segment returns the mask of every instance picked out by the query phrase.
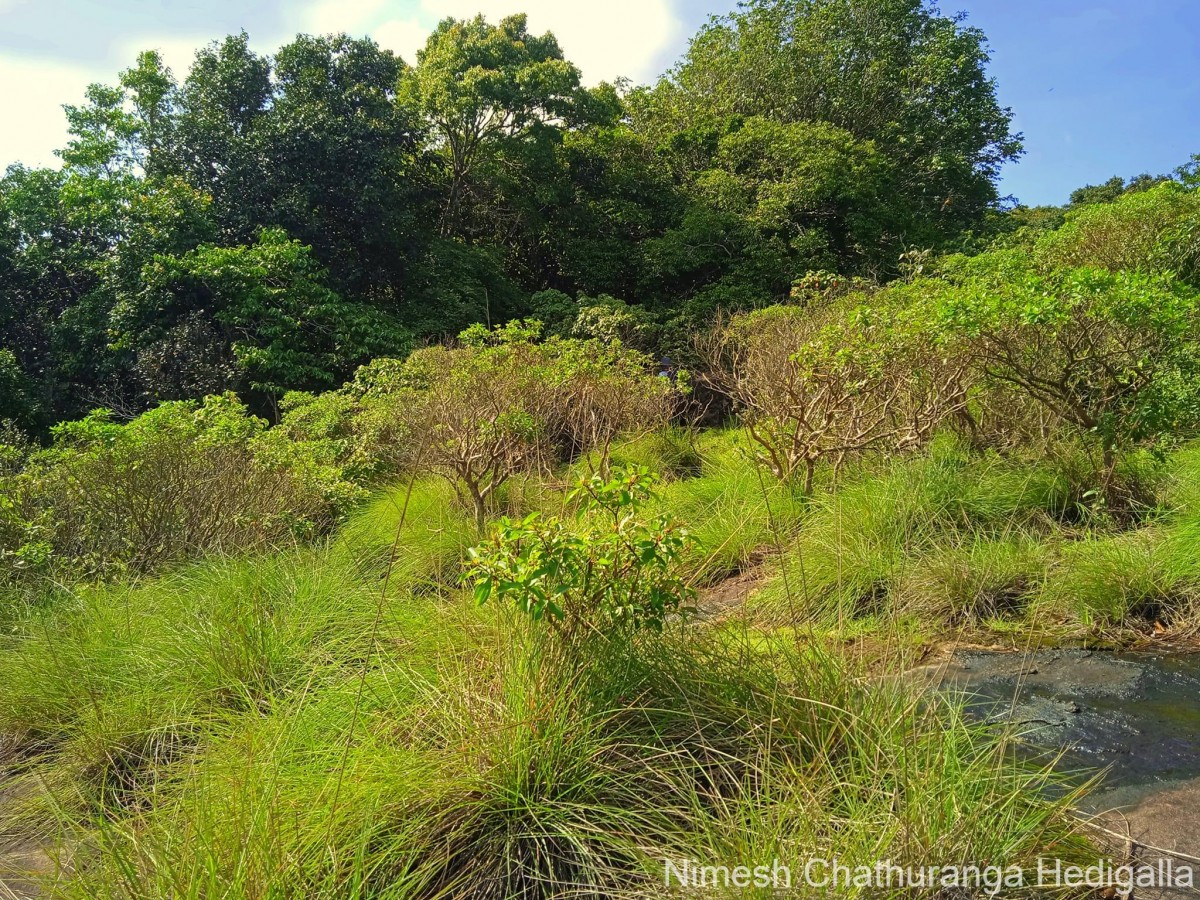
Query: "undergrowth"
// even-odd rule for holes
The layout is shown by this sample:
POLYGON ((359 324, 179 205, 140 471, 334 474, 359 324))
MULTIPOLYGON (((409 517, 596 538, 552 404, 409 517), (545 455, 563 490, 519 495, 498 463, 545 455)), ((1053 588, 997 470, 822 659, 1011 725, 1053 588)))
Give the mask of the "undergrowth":
MULTIPOLYGON (((61 586, 13 616, 0 661, 0 730, 14 747, 0 834, 57 846, 62 871, 50 895, 75 898, 342 897, 639 897, 663 895, 664 862, 778 860, 799 869, 812 856, 869 864, 877 859, 1030 861, 1049 850, 1066 859, 1091 855, 1068 812, 1082 788, 1024 750, 1006 731, 967 720, 955 699, 925 695, 842 649, 842 642, 873 634, 910 642, 912 630, 1056 627, 1088 634, 1135 626, 1185 632, 1197 618, 1195 452, 1173 455, 1155 486, 1155 504, 1136 522, 1118 522, 1087 506, 1070 461, 1034 464, 973 451, 947 437, 925 454, 821 473, 809 494, 762 477, 739 430, 617 444, 610 462, 652 466, 666 473, 645 513, 686 523, 692 537, 671 563, 693 588, 758 568, 766 583, 717 627, 670 615, 662 631, 598 632, 565 645, 503 601, 478 606, 460 585, 467 552, 481 537, 444 480, 418 479, 384 488, 326 543, 272 554, 210 558, 159 576, 125 583, 61 586)), ((563 488, 571 472, 549 481, 515 479, 499 500, 511 514, 573 515, 563 488)))

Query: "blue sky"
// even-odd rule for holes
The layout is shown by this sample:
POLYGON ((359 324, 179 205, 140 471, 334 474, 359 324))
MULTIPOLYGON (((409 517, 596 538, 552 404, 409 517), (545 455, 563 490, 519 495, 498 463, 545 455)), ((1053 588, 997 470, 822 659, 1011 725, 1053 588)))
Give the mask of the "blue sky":
MULTIPOLYGON (((367 33, 408 58, 440 17, 482 12, 494 18, 518 8, 529 12, 531 28, 555 30, 567 53, 592 81, 623 75, 642 81, 652 79, 685 49, 688 36, 712 13, 729 9, 727 0, 247 0, 0 0, 0 166, 19 160, 32 165, 54 164, 53 150, 64 142, 64 126, 59 104, 78 101, 88 81, 111 79, 143 47, 158 47, 177 70, 184 69, 195 48, 213 38, 245 28, 260 51, 268 52, 299 31, 367 33)), ((1025 134, 1027 154, 1005 171, 1001 190, 1029 203, 1061 203, 1074 187, 1120 175, 1167 172, 1200 150, 1200 119, 1194 114, 1200 98, 1200 3, 1188 0, 953 0, 943 10, 961 10, 989 36, 1001 101, 1014 109, 1016 128, 1025 134)))

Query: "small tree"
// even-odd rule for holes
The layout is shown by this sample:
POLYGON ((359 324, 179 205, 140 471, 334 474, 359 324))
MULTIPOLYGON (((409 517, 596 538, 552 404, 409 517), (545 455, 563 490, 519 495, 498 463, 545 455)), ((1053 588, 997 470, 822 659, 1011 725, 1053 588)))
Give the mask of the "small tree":
POLYGON ((625 632, 639 628, 662 629, 667 617, 694 595, 681 576, 681 558, 690 541, 686 531, 666 517, 644 519, 640 507, 649 498, 655 478, 645 467, 634 467, 606 482, 599 474, 582 483, 569 497, 579 505, 575 521, 533 514, 517 522, 504 518, 490 540, 470 551, 471 564, 464 579, 474 585, 476 601, 483 603, 493 597, 513 602, 533 619, 547 623, 569 642, 596 630, 602 633, 625 632))
POLYGON ((600 472, 607 476, 612 443, 620 434, 652 431, 665 425, 681 389, 679 379, 673 383, 665 377, 654 377, 648 374, 650 360, 646 355, 623 345, 618 340, 551 340, 544 345, 543 353, 547 360, 545 374, 553 389, 552 425, 559 444, 571 456, 587 452, 597 452, 600 472))
POLYGON ((1200 294, 1168 276, 1086 269, 1060 269, 1039 273, 1017 258, 1005 254, 973 261, 961 269, 955 283, 929 283, 926 287, 939 301, 944 325, 967 340, 976 366, 986 379, 1016 387, 1100 446, 1105 490, 1110 490, 1119 453, 1139 443, 1193 430, 1200 421, 1200 294))
POLYGON ((606 470, 609 448, 616 435, 634 429, 653 428, 665 422, 675 388, 666 380, 648 374, 649 359, 614 342, 555 339, 539 344, 540 322, 513 322, 492 331, 479 324, 462 333, 458 346, 428 348, 413 354, 392 377, 396 389, 390 397, 376 389, 373 404, 390 409, 390 427, 406 436, 407 464, 446 477, 481 529, 496 491, 518 472, 544 470, 558 459, 599 449, 606 470))
POLYGON ((399 413, 409 435, 413 465, 443 476, 452 484, 461 503, 473 513, 478 528, 483 529, 491 499, 499 488, 518 472, 545 468, 552 457, 547 410, 550 404, 545 386, 536 376, 537 355, 531 344, 507 343, 483 349, 435 347, 416 352, 406 363, 408 377, 427 381, 425 386, 404 395, 399 413))
POLYGON ((850 455, 876 450, 905 450, 921 445, 941 421, 965 403, 966 366, 954 349, 939 342, 916 307, 878 299, 870 306, 839 302, 806 307, 776 306, 736 318, 718 335, 714 360, 763 459, 777 477, 788 481, 802 471, 804 490, 811 491, 817 463, 826 458, 840 467, 850 455))

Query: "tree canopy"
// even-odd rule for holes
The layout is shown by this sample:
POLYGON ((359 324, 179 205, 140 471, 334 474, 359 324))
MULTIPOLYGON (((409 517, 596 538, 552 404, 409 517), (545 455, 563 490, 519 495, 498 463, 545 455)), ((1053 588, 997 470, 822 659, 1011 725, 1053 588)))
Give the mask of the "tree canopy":
MULTIPOLYGON (((586 334, 615 315, 636 324, 635 346, 655 355, 693 356, 691 333, 719 315, 785 302, 808 273, 817 271, 883 282, 901 273, 907 254, 977 249, 1062 220, 1062 212, 1007 212, 996 193, 999 168, 1021 152, 1009 112, 998 104, 983 33, 921 0, 755 0, 701 28, 685 57, 654 85, 584 84, 553 34, 532 33, 525 17, 444 19, 412 61, 346 34, 302 35, 268 56, 241 32, 200 48, 187 72, 172 72, 154 50, 142 53, 109 85, 91 85, 82 104, 65 108, 70 131, 59 171, 11 167, 0 181, 0 374, 6 395, 1 414, 35 435, 100 405, 130 417, 162 400, 237 390, 256 413, 273 417, 285 392, 336 386, 373 355, 396 356, 469 328, 536 314, 556 335, 586 334)), ((1084 213, 1163 180, 1141 178, 1076 192, 1074 229, 1100 234, 1084 213)), ((1172 216, 1180 203, 1153 200, 1172 216)))

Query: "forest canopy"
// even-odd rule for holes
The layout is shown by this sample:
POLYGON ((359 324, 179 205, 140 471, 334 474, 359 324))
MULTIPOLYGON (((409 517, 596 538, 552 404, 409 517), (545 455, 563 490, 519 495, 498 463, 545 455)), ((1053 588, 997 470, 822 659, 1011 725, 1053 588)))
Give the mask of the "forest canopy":
POLYGON ((685 57, 654 85, 604 84, 587 88, 552 34, 531 34, 524 16, 442 21, 413 60, 403 60, 366 38, 302 35, 270 56, 253 51, 246 33, 224 37, 198 51, 188 72, 171 72, 154 50, 142 53, 109 85, 91 85, 84 104, 65 108, 71 134, 58 170, 10 166, 0 184, 0 415, 35 433, 101 406, 128 417, 159 403, 233 390, 270 417, 286 390, 334 388, 374 356, 396 356, 473 324, 536 315, 561 333, 599 297, 621 303, 654 327, 653 353, 683 353, 684 332, 720 310, 737 311, 777 303, 810 270, 889 279, 908 250, 958 249, 991 226, 999 170, 1021 147, 988 73, 984 34, 918 0, 772 0, 753 3, 702 28, 685 57))

